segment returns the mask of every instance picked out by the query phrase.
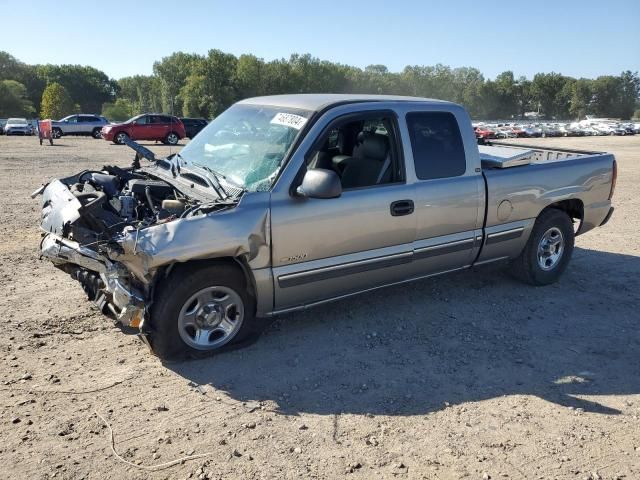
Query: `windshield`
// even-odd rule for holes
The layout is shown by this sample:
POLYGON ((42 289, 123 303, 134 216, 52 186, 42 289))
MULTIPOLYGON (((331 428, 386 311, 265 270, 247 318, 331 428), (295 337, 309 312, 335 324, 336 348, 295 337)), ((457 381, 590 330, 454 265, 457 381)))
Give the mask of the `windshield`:
POLYGON ((182 159, 187 163, 194 163, 208 168, 223 176, 232 184, 250 191, 264 191, 270 188, 282 164, 284 157, 312 112, 302 110, 279 107, 237 104, 228 109, 215 119, 192 140, 180 153, 182 159))
POLYGON ((27 123, 26 119, 25 119, 12 118, 7 120, 7 124, 25 124, 27 123))
POLYGON ((144 116, 145 115, 137 115, 129 119, 122 123, 131 123, 136 120, 144 116))

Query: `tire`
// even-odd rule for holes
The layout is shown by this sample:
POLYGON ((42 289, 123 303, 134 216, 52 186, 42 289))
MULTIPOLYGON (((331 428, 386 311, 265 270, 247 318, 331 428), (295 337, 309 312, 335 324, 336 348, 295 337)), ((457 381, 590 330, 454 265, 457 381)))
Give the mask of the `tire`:
POLYGON ((92 133, 92 137, 95 139, 100 139, 101 137, 101 128, 95 128, 92 133))
POLYGON ((165 138, 163 142, 169 145, 177 145, 179 141, 180 140, 178 135, 174 132, 170 132, 165 138))
POLYGON ((59 128, 53 128, 52 131, 52 137, 55 139, 61 138, 63 134, 62 130, 59 128))
POLYGON ((114 135, 113 140, 114 143, 119 145, 123 145, 124 144, 124 140, 129 138, 128 134, 124 132, 118 132, 118 133, 114 135))
POLYGON ((514 276, 527 283, 537 286, 549 285, 557 281, 566 268, 571 258, 574 247, 575 235, 572 220, 564 211, 552 208, 543 211, 536 220, 529 239, 522 252, 512 263, 514 276), (553 242, 559 242, 554 247, 553 242))
POLYGON ((248 292, 244 275, 238 266, 224 262, 208 262, 199 264, 177 266, 171 273, 157 288, 151 312, 149 335, 149 340, 155 354, 163 360, 177 360, 187 358, 200 358, 228 350, 234 346, 253 338, 257 338, 259 331, 255 317, 255 300, 248 292))

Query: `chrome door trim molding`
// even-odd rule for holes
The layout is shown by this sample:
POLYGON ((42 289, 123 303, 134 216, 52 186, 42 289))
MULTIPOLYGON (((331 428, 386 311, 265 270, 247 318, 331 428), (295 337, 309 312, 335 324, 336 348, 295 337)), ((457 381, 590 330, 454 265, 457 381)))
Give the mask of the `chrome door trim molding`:
POLYGON ((449 242, 421 248, 414 250, 414 259, 422 259, 445 254, 453 253, 464 250, 472 250, 475 241, 474 238, 470 238, 461 240, 449 242))
POLYGON ((354 296, 384 288, 391 286, 399 285, 415 281, 429 278, 470 268, 471 265, 464 265, 464 266, 429 274, 423 275, 381 285, 361 290, 338 296, 325 299, 307 304, 298 305, 296 306, 283 309, 275 310, 265 315, 269 317, 308 309, 320 305, 348 298, 354 296))
POLYGON ((492 233, 488 235, 485 243, 487 245, 509 240, 512 240, 521 237, 524 231, 524 227, 518 227, 513 229, 505 230, 500 232, 492 233))
POLYGON ((369 259, 346 263, 299 272, 282 275, 278 277, 278 283, 281 288, 292 287, 352 274, 362 273, 367 271, 410 263, 412 258, 413 252, 403 252, 369 259))
POLYGON ((416 249, 412 251, 399 253, 350 262, 292 273, 281 275, 277 277, 279 288, 293 287, 352 274, 362 273, 367 271, 410 263, 413 261, 472 249, 476 241, 475 236, 465 239, 452 241, 416 249))

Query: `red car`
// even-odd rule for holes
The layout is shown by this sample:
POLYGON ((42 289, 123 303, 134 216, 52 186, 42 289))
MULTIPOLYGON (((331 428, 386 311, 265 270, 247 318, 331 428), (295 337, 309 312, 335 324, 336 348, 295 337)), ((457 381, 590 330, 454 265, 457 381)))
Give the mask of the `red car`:
POLYGON ((475 134, 477 139, 491 139, 496 138, 496 134, 494 130, 481 126, 477 126, 479 127, 474 127, 475 134))
POLYGON ((180 140, 186 136, 184 124, 177 117, 161 114, 143 114, 132 118, 126 122, 107 125, 102 128, 101 134, 104 139, 119 144, 123 144, 126 138, 133 140, 155 140, 171 145, 176 145, 180 140))

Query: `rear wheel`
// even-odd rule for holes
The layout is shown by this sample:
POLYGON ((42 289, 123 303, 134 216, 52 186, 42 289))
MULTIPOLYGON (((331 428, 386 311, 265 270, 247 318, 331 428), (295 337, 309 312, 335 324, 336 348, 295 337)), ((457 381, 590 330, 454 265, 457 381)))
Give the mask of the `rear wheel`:
POLYGON ((521 254, 513 262, 513 272, 516 277, 530 284, 538 286, 547 285, 556 282, 567 267, 573 251, 575 237, 572 220, 564 211, 551 208, 542 212, 536 220, 529 239, 521 254))
POLYGON ((154 353, 163 359, 198 358, 228 349, 232 345, 247 339, 258 332, 255 317, 255 302, 252 296, 248 293, 244 276, 240 269, 230 264, 222 263, 211 263, 203 266, 193 265, 179 267, 159 286, 152 310, 150 340, 154 353))
POLYGON ((116 134, 114 138, 114 143, 121 145, 123 145, 125 142, 129 137, 125 132, 120 132, 116 134))
POLYGON ((165 138, 164 142, 167 144, 171 145, 175 145, 179 142, 179 138, 177 134, 173 132, 170 132, 165 138))
POLYGON ((100 139, 101 137, 101 128, 95 128, 92 133, 92 137, 96 139, 100 139))

